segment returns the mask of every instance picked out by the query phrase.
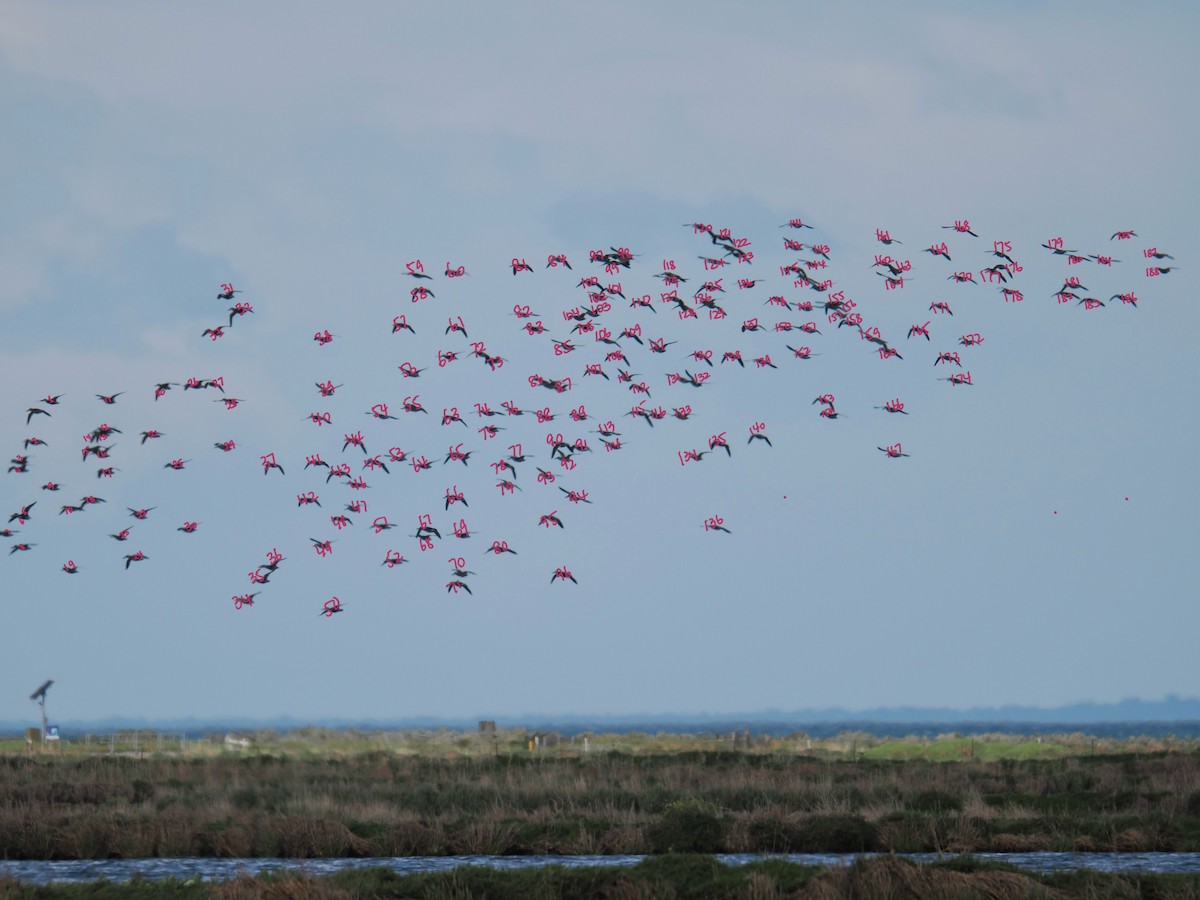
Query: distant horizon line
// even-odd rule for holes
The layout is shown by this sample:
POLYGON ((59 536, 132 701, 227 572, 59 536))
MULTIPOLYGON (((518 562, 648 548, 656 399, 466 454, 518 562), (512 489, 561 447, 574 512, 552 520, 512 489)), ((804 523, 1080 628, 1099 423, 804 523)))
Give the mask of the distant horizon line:
MULTIPOLYGON (((266 728, 443 727, 474 727, 481 721, 494 721, 500 727, 512 728, 556 724, 575 726, 586 725, 730 725, 740 723, 816 725, 849 724, 929 725, 940 724, 1057 724, 1061 725, 1200 721, 1200 698, 1169 694, 1159 700, 1128 698, 1112 702, 1086 701, 1052 707, 1021 705, 959 707, 910 705, 877 707, 856 710, 838 706, 784 710, 775 707, 745 712, 631 713, 535 713, 509 714, 493 712, 470 715, 443 715, 429 714, 357 716, 344 715, 301 717, 288 713, 273 715, 224 715, 146 716, 115 714, 86 719, 74 718, 61 719, 51 716, 51 724, 75 730, 100 725, 158 727, 211 725, 266 728)), ((37 715, 31 712, 29 720, 0 721, 0 730, 23 730, 37 715)))

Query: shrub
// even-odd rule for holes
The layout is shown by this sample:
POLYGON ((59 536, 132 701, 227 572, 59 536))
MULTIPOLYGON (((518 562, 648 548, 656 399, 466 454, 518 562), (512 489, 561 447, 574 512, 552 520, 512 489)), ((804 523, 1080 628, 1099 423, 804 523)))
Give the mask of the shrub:
POLYGON ((697 800, 681 800, 670 804, 664 811, 660 820, 647 828, 647 837, 654 853, 717 853, 723 849, 727 825, 710 805, 697 800))
POLYGON ((721 893, 722 882, 729 882, 733 873, 714 858, 709 856, 678 853, 669 857, 649 858, 631 870, 641 880, 648 881, 657 895, 684 898, 708 898, 721 893))
POLYGON ((239 809, 253 809, 258 805, 259 799, 259 794, 256 788, 250 786, 235 790, 230 797, 232 804, 239 809))
POLYGON ((132 791, 131 802, 136 804, 145 802, 153 799, 155 795, 155 786, 149 781, 142 779, 136 779, 131 783, 132 791))
POLYGON ((1186 805, 1186 810, 1188 815, 1196 816, 1200 816, 1200 790, 1189 794, 1186 805))
POLYGON ((798 823, 777 817, 755 818, 749 824, 748 830, 751 852, 762 853, 784 853, 799 852, 804 843, 804 830, 798 823))
POLYGON ((938 813, 961 811, 963 803, 961 797, 947 792, 932 789, 919 792, 908 800, 909 808, 916 811, 938 813))
POLYGON ((819 852, 850 853, 865 852, 877 849, 876 828, 860 816, 850 815, 819 815, 810 818, 804 822, 800 834, 800 844, 794 852, 819 852))

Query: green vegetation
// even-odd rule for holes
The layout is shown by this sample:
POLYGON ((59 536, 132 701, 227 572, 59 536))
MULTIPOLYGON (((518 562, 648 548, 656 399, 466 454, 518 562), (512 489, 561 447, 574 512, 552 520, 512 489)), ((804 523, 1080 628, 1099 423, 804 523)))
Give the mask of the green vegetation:
POLYGON ((557 740, 516 731, 483 735, 443 732, 372 735, 308 729, 287 734, 259 733, 244 750, 222 750, 223 742, 189 742, 185 749, 146 755, 87 752, 76 742, 49 753, 0 755, 0 858, 55 859, 193 855, 308 858, 474 854, 652 854, 790 852, 945 852, 1048 850, 1200 850, 1200 753, 1194 743, 1158 741, 1095 741, 1074 735, 1032 742, 1016 738, 874 741, 862 734, 815 743, 802 736, 754 740, 687 736, 603 735, 557 740))
MULTIPOLYGON (((392 732, 364 732, 351 729, 308 727, 282 732, 271 729, 236 734, 249 745, 242 755, 334 756, 355 755, 374 750, 429 757, 509 755, 531 752, 530 744, 539 736, 538 756, 576 756, 584 752, 615 752, 632 754, 695 753, 719 754, 733 759, 745 753, 786 753, 810 759, 845 760, 851 759, 953 761, 965 760, 1046 759, 1082 756, 1196 750, 1200 745, 1198 740, 1141 738, 1120 740, 1077 734, 1029 738, 998 733, 967 738, 952 734, 933 738, 879 738, 863 732, 846 733, 830 739, 811 739, 803 733, 782 737, 756 736, 751 740, 741 733, 716 735, 622 733, 569 736, 541 735, 519 727, 485 734, 447 730, 392 732)), ((232 749, 220 733, 197 739, 151 731, 124 730, 110 734, 91 735, 46 745, 45 752, 60 756, 120 755, 146 757, 156 754, 193 757, 219 755, 232 749)), ((23 737, 0 735, 0 756, 19 755, 27 751, 23 737)))

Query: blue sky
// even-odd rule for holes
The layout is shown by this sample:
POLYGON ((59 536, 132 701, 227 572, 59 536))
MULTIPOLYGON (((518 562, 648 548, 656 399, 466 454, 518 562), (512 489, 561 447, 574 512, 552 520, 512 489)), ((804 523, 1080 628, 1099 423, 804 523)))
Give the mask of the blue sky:
POLYGON ((811 707, 1041 705, 1200 693, 1192 646, 1198 619, 1189 561, 1197 528, 1195 307, 1187 281, 1196 243, 1198 14, 1189 4, 857 4, 827 10, 786 3, 637 5, 361 4, 336 16, 320 3, 288 6, 16 3, 0 21, 0 165, 0 349, 4 451, 30 455, 30 472, 0 479, 6 516, 34 500, 33 517, 1 545, 5 604, 0 721, 30 715, 29 691, 53 676, 53 716, 362 716, 689 713, 811 707), (676 342, 662 356, 622 343, 656 405, 694 407, 690 421, 634 422, 628 387, 581 374, 603 355, 587 334, 567 360, 548 341, 570 336, 561 313, 588 301, 577 281, 588 274, 655 299, 656 314, 615 302, 601 323, 676 342), (905 358, 882 360, 850 329, 764 305, 768 296, 821 301, 778 270, 808 252, 787 252, 782 237, 830 246, 827 275, 905 358), (713 242, 682 225, 698 220, 749 240, 755 262, 723 269, 727 321, 681 321, 659 300, 661 261, 675 259, 691 296, 713 242), (622 450, 579 455, 554 485, 537 484, 535 465, 550 468, 546 433, 581 438, 607 418, 619 423, 622 450), (947 275, 992 264, 985 250, 1010 240, 1025 301, 1005 304, 996 285, 953 284, 947 275), (341 436, 361 428, 372 456, 395 446, 434 462, 429 472, 366 473, 341 436), (747 369, 718 364, 702 389, 667 382, 703 349, 743 351, 747 369), (80 460, 80 436, 105 421, 117 427, 111 481, 80 460), (528 414, 485 442, 474 403, 553 411, 552 430, 528 414), (1073 273, 1098 297, 1134 290, 1140 302, 1088 310, 1053 296, 1073 273), (211 390, 152 395, 156 382, 217 377, 245 404, 228 411, 211 390), (501 496, 490 467, 516 441, 535 457, 518 468, 519 493, 501 496), (228 281, 255 307, 214 342, 200 334, 229 315, 216 293, 228 281), (794 360, 773 324, 817 321, 810 361, 794 360), (248 609, 232 606, 273 547, 288 557, 248 609), (303 467, 314 451, 371 483, 360 493, 303 467), (456 316, 506 364, 491 372, 445 324, 456 316), (879 253, 913 263, 903 288, 887 291, 871 264, 879 253), (1069 264, 1038 245, 1052 238, 1121 262, 1069 264), (681 466, 677 455, 727 431, 732 453, 681 466), (607 275, 587 255, 614 245, 638 254, 630 269, 607 275), (436 297, 412 304, 405 264, 422 259, 436 297), (1174 255, 1180 270, 1148 279, 1143 251, 1156 247, 1174 255), (936 353, 958 351, 973 385, 950 386, 936 353), (446 536, 423 553, 412 533, 426 512, 446 536), (472 594, 446 592, 454 557, 466 560, 472 594), (340 532, 328 520, 357 498, 370 510, 340 532), (528 387, 531 373, 574 380, 566 395, 528 387), (513 306, 530 306, 549 333, 525 335, 513 306), (27 426, 25 409, 56 393, 63 401, 27 426), (57 509, 91 492, 107 502, 62 516, 57 509), (467 467, 441 460, 458 440, 475 452, 467 467), (821 419, 814 396, 834 393, 840 419, 821 419), (439 425, 441 409, 458 406, 468 426, 439 425), (287 473, 262 473, 258 457, 273 451, 287 473), (462 490, 470 507, 443 509, 446 489, 462 490), (433 416, 396 412, 415 393, 433 416), (317 558, 308 538, 335 539, 333 554, 317 558), (929 321, 933 340, 905 339, 910 326, 929 321), (556 487, 587 491, 591 505, 569 503, 556 487), (401 418, 376 422, 366 411, 380 402, 401 418), (888 459, 876 448, 900 442, 910 458, 888 459), (745 443, 759 421, 774 446, 745 443), (392 549, 411 561, 392 570, 379 564, 392 549), (400 375, 403 362, 429 368, 416 382, 400 375), (920 251, 945 240, 952 263, 920 251), (967 218, 979 238, 941 228, 967 218), (873 408, 899 396, 909 416, 873 408), (935 300, 952 304, 953 319, 928 312, 935 300), (561 565, 580 583, 549 583, 561 565), (400 527, 372 534, 377 514, 400 527), (391 332, 402 313, 418 333, 391 332), (732 534, 703 529, 718 514, 732 534), (556 509, 564 529, 538 527, 556 509), (800 216, 814 231, 778 228, 800 216), (544 267, 559 252, 574 270, 544 267), (93 395, 125 391, 112 408, 93 395), (501 538, 519 555, 487 552, 501 538), (344 614, 318 613, 336 595, 344 614), (144 523, 126 508, 157 507, 144 523), (769 331, 740 332, 755 315, 769 331), (449 536, 464 517, 472 538, 449 536), (345 385, 323 399, 314 384, 345 385), (748 362, 768 352, 777 370, 748 362), (876 228, 904 242, 884 248, 876 228), (535 269, 514 277, 514 256, 535 269), (461 354, 439 369, 439 349, 461 354), (581 403, 594 421, 571 422, 581 403))

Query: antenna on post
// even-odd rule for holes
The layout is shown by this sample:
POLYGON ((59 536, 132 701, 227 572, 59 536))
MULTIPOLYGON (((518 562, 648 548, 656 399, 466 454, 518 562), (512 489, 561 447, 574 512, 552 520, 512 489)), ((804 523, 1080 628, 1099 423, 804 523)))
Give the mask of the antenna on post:
POLYGON ((42 727, 41 731, 42 741, 44 743, 46 739, 47 727, 47 719, 45 709, 46 692, 54 682, 52 679, 45 682, 34 692, 30 696, 30 701, 38 701, 41 711, 42 727))

